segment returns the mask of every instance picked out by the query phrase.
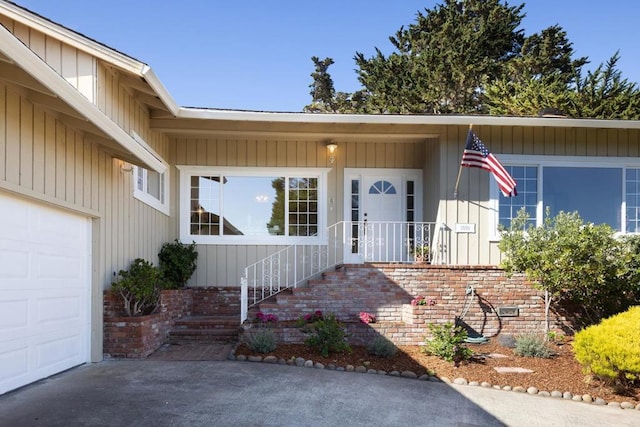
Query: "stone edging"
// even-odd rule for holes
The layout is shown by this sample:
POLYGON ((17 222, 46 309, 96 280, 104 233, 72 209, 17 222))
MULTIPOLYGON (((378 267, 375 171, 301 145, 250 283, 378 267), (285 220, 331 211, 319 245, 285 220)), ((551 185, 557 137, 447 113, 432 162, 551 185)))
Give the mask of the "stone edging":
POLYGON ((235 355, 235 347, 228 355, 228 360, 274 364, 308 368, 323 369, 346 372, 351 372, 367 374, 386 375, 426 381, 468 386, 473 386, 493 389, 498 390, 524 393, 546 397, 559 398, 572 401, 588 403, 600 406, 604 406, 615 407, 623 409, 631 409, 640 410, 640 403, 634 406, 631 402, 608 402, 600 398, 593 398, 590 394, 579 395, 575 395, 567 391, 563 392, 557 391, 548 392, 539 390, 535 387, 526 388, 519 386, 514 387, 493 385, 487 382, 468 381, 463 378, 457 378, 453 380, 446 377, 440 377, 432 376, 425 374, 419 377, 414 371, 394 371, 388 372, 381 370, 369 369, 364 366, 358 366, 348 365, 345 367, 338 366, 331 364, 326 365, 299 357, 294 359, 287 360, 283 359, 279 359, 274 356, 257 356, 235 355))

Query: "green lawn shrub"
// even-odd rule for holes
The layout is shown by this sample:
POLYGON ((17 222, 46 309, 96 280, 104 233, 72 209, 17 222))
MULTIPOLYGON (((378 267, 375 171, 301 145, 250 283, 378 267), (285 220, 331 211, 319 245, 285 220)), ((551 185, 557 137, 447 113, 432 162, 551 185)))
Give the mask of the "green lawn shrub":
POLYGON ((542 337, 534 335, 523 335, 516 337, 515 344, 514 353, 519 356, 525 357, 544 358, 551 358, 554 353, 549 347, 542 337))
POLYGON ((376 336, 367 346, 367 350, 369 354, 385 358, 394 356, 397 352, 397 348, 393 342, 383 336, 376 336))
POLYGON ((247 344, 252 350, 262 354, 269 353, 273 351, 277 348, 277 339, 274 333, 271 329, 267 328, 257 328, 257 330, 252 331, 246 334, 244 339, 247 344))
POLYGON ((331 353, 351 353, 351 348, 346 339, 346 335, 343 324, 335 317, 335 315, 331 313, 320 317, 310 323, 307 323, 300 329, 310 337, 305 340, 305 344, 313 349, 326 358, 331 353))
POLYGON ((198 255, 195 242, 189 245, 182 244, 177 238, 174 242, 170 242, 164 243, 158 255, 159 261, 159 267, 165 277, 166 287, 169 289, 181 289, 185 287, 187 282, 195 272, 198 255))
POLYGON ((468 336, 466 330, 460 326, 456 326, 451 322, 444 324, 430 324, 428 325, 432 335, 431 339, 426 339, 424 351, 428 354, 434 355, 448 362, 453 362, 456 367, 463 361, 469 359, 473 354, 472 350, 465 346, 464 343, 468 336))
POLYGON ((575 356, 586 372, 606 381, 610 384, 622 386, 631 385, 638 382, 640 377, 640 306, 635 306, 624 312, 606 319, 600 323, 586 328, 575 335, 574 340, 574 348, 575 356))

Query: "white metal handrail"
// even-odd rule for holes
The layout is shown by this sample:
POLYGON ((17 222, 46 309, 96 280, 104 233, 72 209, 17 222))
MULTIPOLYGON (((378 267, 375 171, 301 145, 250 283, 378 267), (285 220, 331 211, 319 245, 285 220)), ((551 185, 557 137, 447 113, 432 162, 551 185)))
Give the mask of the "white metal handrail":
POLYGON ((265 258, 247 266, 241 279, 241 322, 246 321, 249 308, 284 290, 296 287, 302 283, 342 263, 384 262, 407 263, 416 261, 416 249, 421 247, 427 255, 425 261, 441 264, 446 264, 447 227, 442 224, 419 222, 346 221, 337 223, 327 228, 326 241, 318 244, 293 244, 265 258))

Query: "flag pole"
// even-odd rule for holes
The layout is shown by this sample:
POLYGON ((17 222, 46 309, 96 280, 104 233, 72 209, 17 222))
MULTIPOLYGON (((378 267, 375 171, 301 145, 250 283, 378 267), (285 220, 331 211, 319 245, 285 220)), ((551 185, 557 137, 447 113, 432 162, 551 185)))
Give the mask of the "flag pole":
MULTIPOLYGON (((461 176, 462 168, 462 164, 460 164, 456 182, 453 196, 456 200, 458 196, 458 191, 459 183, 461 176)), ((470 124, 469 127, 469 131, 471 131, 473 127, 473 124, 470 124)))

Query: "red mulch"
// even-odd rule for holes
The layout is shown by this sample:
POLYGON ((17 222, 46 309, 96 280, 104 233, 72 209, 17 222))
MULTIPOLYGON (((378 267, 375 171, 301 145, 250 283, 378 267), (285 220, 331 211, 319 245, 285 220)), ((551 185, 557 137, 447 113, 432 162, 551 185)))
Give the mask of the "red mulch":
POLYGON ((338 367, 355 366, 364 366, 368 369, 390 371, 414 371, 417 375, 428 374, 451 379, 464 378, 468 381, 488 382, 493 385, 517 387, 533 387, 550 392, 555 390, 579 395, 590 394, 594 399, 599 397, 609 402, 613 401, 620 402, 626 401, 636 404, 640 402, 640 387, 624 390, 617 390, 583 374, 581 367, 574 357, 571 344, 553 345, 556 355, 549 359, 519 357, 514 354, 513 349, 504 347, 492 340, 486 344, 468 344, 475 354, 470 361, 463 362, 459 368, 434 356, 427 356, 419 346, 399 346, 396 355, 390 358, 382 358, 368 354, 365 347, 353 345, 351 354, 332 354, 326 358, 314 352, 303 344, 280 344, 275 351, 267 354, 254 353, 246 344, 239 344, 235 355, 260 356, 274 355, 279 359, 288 360, 299 357, 326 365, 332 364, 338 367), (525 368, 535 371, 532 373, 520 373, 500 374, 492 368, 501 366, 525 368), (497 353, 508 357, 487 357, 497 353))

